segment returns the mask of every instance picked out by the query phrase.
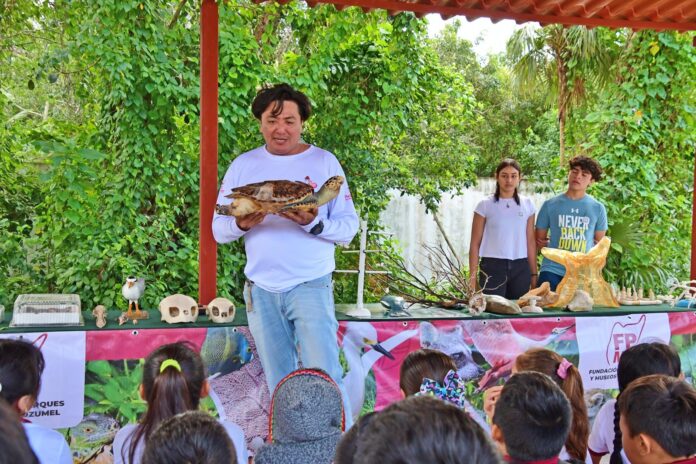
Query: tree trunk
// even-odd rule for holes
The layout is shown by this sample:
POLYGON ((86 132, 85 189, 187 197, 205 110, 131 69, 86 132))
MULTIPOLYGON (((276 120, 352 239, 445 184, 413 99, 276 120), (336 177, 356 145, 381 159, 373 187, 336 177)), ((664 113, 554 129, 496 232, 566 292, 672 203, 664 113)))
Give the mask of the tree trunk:
POLYGON ((565 164, 565 139, 564 135, 565 125, 565 110, 563 110, 563 114, 559 110, 559 164, 562 168, 565 164))
POLYGON ((565 140, 564 133, 566 118, 566 113, 568 102, 567 74, 566 74, 565 63, 560 53, 557 54, 558 94, 558 110, 559 132, 559 165, 562 166, 565 164, 565 140))

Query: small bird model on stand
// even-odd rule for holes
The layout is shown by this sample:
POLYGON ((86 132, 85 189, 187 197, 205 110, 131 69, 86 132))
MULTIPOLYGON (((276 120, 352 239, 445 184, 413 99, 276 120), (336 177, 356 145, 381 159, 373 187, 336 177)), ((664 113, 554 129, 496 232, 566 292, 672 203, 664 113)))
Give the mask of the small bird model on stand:
POLYGON ((142 319, 147 317, 140 309, 138 303, 139 298, 141 298, 144 293, 145 287, 145 282, 143 278, 137 278, 134 276, 129 276, 122 288, 122 295, 129 303, 128 310, 126 314, 128 318, 133 320, 142 319), (136 309, 135 314, 131 311, 134 302, 136 309))
POLYGON ((403 297, 399 296, 389 295, 385 295, 380 301, 383 307, 387 308, 387 311, 385 312, 385 316, 390 317, 412 317, 411 313, 405 309, 406 303, 403 297))

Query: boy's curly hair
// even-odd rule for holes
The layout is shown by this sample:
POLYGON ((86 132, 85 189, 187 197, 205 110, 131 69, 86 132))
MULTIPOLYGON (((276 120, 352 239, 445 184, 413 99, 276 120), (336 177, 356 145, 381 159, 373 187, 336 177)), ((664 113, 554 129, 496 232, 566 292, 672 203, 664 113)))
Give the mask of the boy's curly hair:
POLYGON ((601 165, 595 160, 593 158, 582 155, 573 157, 569 162, 570 169, 578 167, 583 170, 590 172, 594 181, 598 181, 601 179, 603 171, 601 165))

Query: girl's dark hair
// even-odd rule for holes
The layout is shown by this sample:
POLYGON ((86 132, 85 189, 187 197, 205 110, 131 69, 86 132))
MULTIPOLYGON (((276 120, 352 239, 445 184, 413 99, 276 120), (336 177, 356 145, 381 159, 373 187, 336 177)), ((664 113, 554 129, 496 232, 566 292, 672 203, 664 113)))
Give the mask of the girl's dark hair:
POLYGON ((146 359, 144 364, 142 384, 144 392, 144 398, 148 405, 147 411, 142 418, 139 426, 131 437, 127 462, 134 462, 136 449, 142 439, 144 444, 157 426, 167 419, 180 413, 197 409, 200 401, 200 395, 206 379, 205 367, 199 354, 184 341, 171 344, 163 345, 152 352, 146 359), (161 370, 161 365, 168 360, 176 361, 181 368, 170 365, 161 370))
POLYGON ((44 357, 39 349, 31 343, 22 340, 8 339, 0 339, 0 386, 0 396, 12 405, 25 395, 29 395, 35 399, 38 397, 41 385, 41 378, 45 365, 44 357))
POLYGON ((639 378, 654 374, 661 374, 677 378, 681 372, 681 362, 677 351, 669 345, 661 342, 650 342, 631 346, 620 355, 617 371, 619 390, 614 413, 614 430, 615 434, 613 444, 614 448, 610 458, 610 464, 622 464, 621 452, 622 448, 622 435, 619 425, 620 416, 619 409, 619 399, 622 393, 630 383, 639 378))
POLYGON ((272 116, 276 117, 282 112, 285 101, 292 101, 297 104, 300 117, 302 122, 306 121, 311 115, 311 104, 307 96, 288 85, 283 83, 261 89, 257 94, 253 102, 251 107, 253 115, 259 120, 261 120, 262 115, 270 105, 273 105, 271 112, 272 116))
POLYGON ((189 411, 174 416, 162 422, 152 434, 146 445, 142 461, 143 463, 154 464, 186 463, 197 464, 219 463, 238 464, 234 445, 224 427, 215 419, 202 411, 189 411))
POLYGON ((518 371, 533 371, 547 374, 563 390, 570 403, 572 411, 572 419, 570 431, 565 443, 566 451, 571 458, 584 461, 588 450, 589 428, 589 420, 584 395, 584 389, 581 376, 577 368, 573 365, 567 368, 565 380, 559 376, 558 370, 564 358, 551 350, 540 348, 533 348, 523 353, 516 358, 516 366, 518 371))
POLYGON ((402 363, 400 369, 400 387, 404 392, 406 396, 411 396, 420 391, 420 387, 424 378, 429 378, 443 383, 445 377, 450 370, 458 371, 455 362, 449 355, 440 351, 429 349, 419 349, 408 354, 402 363))
MULTIPOLYGON (((517 170, 521 178, 522 170, 520 164, 515 160, 510 158, 506 158, 501 161, 496 168, 495 172, 496 182, 496 187, 494 195, 494 200, 498 203, 500 194, 500 187, 497 181, 497 177, 502 170, 507 167, 512 167, 517 170)), ((520 200, 517 188, 516 187, 513 196, 514 199, 517 204, 520 205, 520 200)))

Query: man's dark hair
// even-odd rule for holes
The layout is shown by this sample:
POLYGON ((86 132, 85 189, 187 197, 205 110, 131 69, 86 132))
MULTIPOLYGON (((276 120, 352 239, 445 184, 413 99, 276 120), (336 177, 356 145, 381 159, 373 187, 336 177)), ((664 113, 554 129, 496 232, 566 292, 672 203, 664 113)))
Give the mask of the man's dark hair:
POLYGON ((412 396, 391 405, 373 417, 358 438, 354 462, 365 464, 392 464, 411 463, 456 464, 466 461, 481 464, 500 464, 500 458, 493 444, 479 425, 463 411, 441 400, 426 396, 412 396))
POLYGON ((603 171, 601 165, 597 161, 590 157, 580 155, 576 156, 569 161, 569 165, 571 170, 577 167, 582 170, 590 172, 593 180, 596 181, 602 180, 601 179, 603 171))
POLYGON ((226 430, 218 421, 202 411, 189 411, 174 416, 161 423, 149 438, 146 444, 142 460, 143 463, 154 464, 184 463, 196 464, 219 463, 237 464, 236 450, 226 430))
POLYGON ((649 436, 653 439, 669 454, 674 457, 693 456, 696 452, 696 390, 688 383, 673 377, 658 374, 642 377, 632 382, 620 395, 618 399, 618 407, 627 427, 631 437, 641 433, 649 436))
POLYGON ((493 423, 501 429, 507 452, 513 461, 537 461, 549 459, 559 454, 565 444, 570 428, 572 411, 569 401, 559 386, 547 375, 537 372, 522 372, 516 374, 509 379, 503 388, 499 398, 496 402, 493 423))
POLYGON ((283 110, 284 101, 294 101, 297 105, 302 122, 306 121, 311 115, 311 104, 307 96, 291 87, 289 84, 277 84, 270 87, 265 87, 258 92, 251 106, 252 112, 255 117, 260 120, 263 113, 267 110, 270 105, 273 105, 271 112, 271 116, 278 116, 283 110))

